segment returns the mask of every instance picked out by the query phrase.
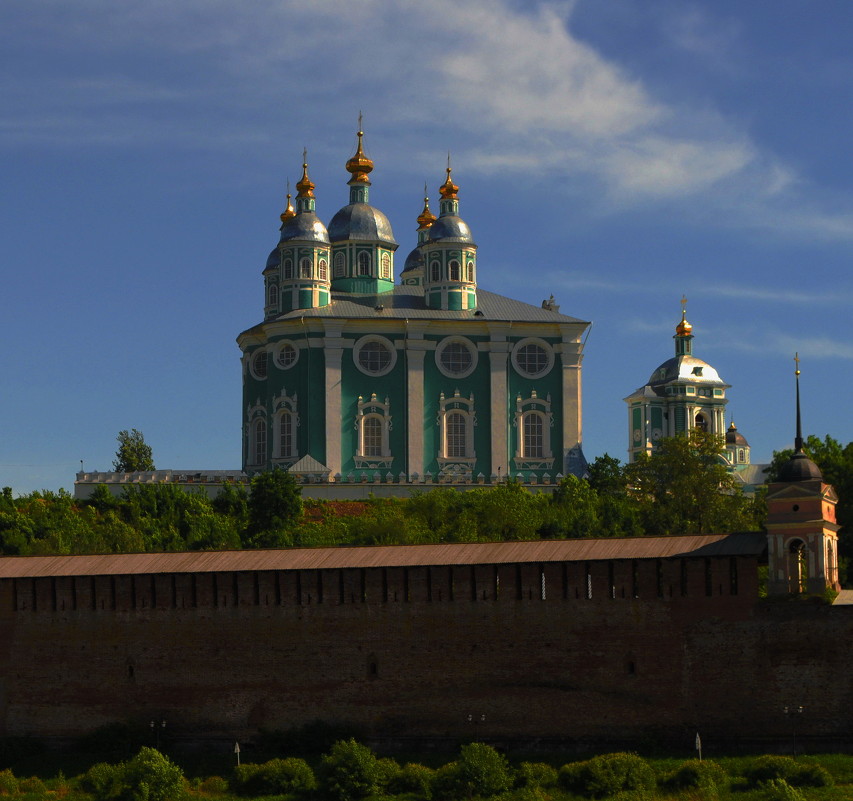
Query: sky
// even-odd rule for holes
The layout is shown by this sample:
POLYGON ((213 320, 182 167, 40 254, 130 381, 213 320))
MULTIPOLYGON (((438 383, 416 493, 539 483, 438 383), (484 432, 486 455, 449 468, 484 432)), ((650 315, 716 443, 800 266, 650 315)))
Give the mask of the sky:
POLYGON ((344 164, 354 151, 359 111, 364 113, 365 149, 374 162, 370 202, 389 216, 399 245, 397 271, 414 244, 425 181, 435 210, 449 151, 461 209, 478 245, 478 281, 483 288, 538 305, 552 293, 564 314, 591 321, 583 366, 585 455, 626 457, 628 430, 625 398, 674 352, 672 338, 685 294, 695 353, 730 383, 728 414, 751 443, 754 463, 794 441, 794 353, 800 356, 804 433, 853 441, 853 333, 853 164, 849 155, 853 117, 853 5, 849 1, 753 0, 464 0, 313 0, 136 0, 5 0, 0 7, 0 333, 0 484, 20 493, 72 487, 76 470, 110 470, 120 429, 142 430, 159 469, 239 469, 241 456, 241 376, 236 334, 263 319, 262 268, 276 242, 288 179, 295 184, 306 147, 320 217, 326 221, 349 201, 344 164))

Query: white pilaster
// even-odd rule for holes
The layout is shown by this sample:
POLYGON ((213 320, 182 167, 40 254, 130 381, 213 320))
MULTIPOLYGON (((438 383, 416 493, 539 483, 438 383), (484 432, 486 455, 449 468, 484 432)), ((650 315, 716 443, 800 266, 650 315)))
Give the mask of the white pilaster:
POLYGON ((409 475, 416 473, 422 476, 425 470, 424 445, 424 363, 426 343, 423 339, 423 327, 408 326, 407 330, 406 347, 407 373, 406 379, 407 391, 407 471, 409 475))
POLYGON ((341 472, 342 462, 341 445, 342 423, 341 370, 343 347, 342 332, 343 324, 337 321, 324 321, 325 333, 324 341, 325 375, 326 466, 330 469, 332 477, 341 472))

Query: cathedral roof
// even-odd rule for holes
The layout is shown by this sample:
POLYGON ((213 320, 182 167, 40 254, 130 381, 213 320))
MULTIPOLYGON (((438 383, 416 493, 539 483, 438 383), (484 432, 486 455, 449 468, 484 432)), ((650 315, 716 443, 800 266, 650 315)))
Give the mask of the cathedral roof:
POLYGON ((726 444, 731 444, 744 446, 748 446, 748 443, 746 439, 737 429, 734 423, 732 422, 725 435, 726 444))
POLYGON ((729 387, 719 376, 715 369, 704 361, 690 354, 670 358, 659 366, 650 376, 648 384, 654 387, 662 386, 674 382, 688 382, 700 384, 711 384, 721 387, 729 387))
POLYGON ((822 474, 818 466, 803 452, 799 451, 794 454, 780 469, 778 476, 777 481, 782 482, 795 482, 817 480, 823 480, 822 474))
POLYGON ((473 244, 473 239, 469 226, 457 215, 451 214, 447 214, 439 217, 431 226, 429 230, 429 241, 447 240, 473 244))
POLYGON ((406 258, 402 272, 405 272, 417 269, 423 267, 425 262, 423 252, 420 246, 416 246, 409 254, 406 258))
MULTIPOLYGON (((280 315, 276 320, 309 318, 386 319, 511 321, 516 322, 570 323, 588 326, 589 322, 537 306, 478 289, 478 309, 458 310, 443 310, 431 309, 426 306, 422 287, 409 285, 396 285, 392 291, 378 294, 360 295, 333 291, 331 302, 323 307, 296 310, 280 315)), ((249 333, 273 321, 267 321, 242 333, 249 333)))
POLYGON ((303 211, 291 218, 282 226, 281 237, 282 242, 291 240, 310 241, 329 243, 329 235, 325 226, 313 211, 303 211))
POLYGON ((349 240, 372 241, 377 241, 396 246, 390 222, 384 213, 366 203, 352 203, 338 211, 332 219, 328 227, 329 237, 332 242, 349 240))

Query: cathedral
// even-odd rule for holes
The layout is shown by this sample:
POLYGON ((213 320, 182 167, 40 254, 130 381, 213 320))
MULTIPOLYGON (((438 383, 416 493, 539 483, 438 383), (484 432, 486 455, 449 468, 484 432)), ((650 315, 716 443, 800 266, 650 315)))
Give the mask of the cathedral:
POLYGON ((585 464, 581 448, 581 387, 582 337, 590 323, 562 314, 552 298, 538 307, 490 292, 480 287, 481 266, 473 233, 460 214, 459 190, 448 163, 436 217, 426 197, 417 222, 417 241, 395 279, 396 241, 387 216, 369 203, 370 174, 375 166, 364 150, 363 132, 358 131, 356 153, 346 162, 350 201, 325 224, 316 213, 314 188, 305 158, 294 205, 289 194, 281 219, 280 238, 263 268, 263 320, 239 334, 243 374, 243 470, 249 475, 279 466, 310 482, 490 483, 511 477, 532 483, 549 483, 570 472, 583 474, 585 464))

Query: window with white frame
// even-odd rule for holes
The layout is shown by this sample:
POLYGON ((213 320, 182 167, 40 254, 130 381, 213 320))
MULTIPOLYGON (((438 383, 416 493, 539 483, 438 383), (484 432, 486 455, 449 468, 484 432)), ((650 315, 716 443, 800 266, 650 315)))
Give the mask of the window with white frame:
POLYGON ((344 277, 346 273, 346 258, 344 252, 337 252, 334 257, 333 269, 335 277, 344 277))
POLYGON ((292 463, 298 459, 298 444, 297 431, 299 424, 299 418, 297 410, 297 395, 289 396, 284 389, 281 394, 272 399, 274 412, 272 427, 272 458, 274 462, 292 463))
POLYGON ((440 281, 441 277, 441 265, 439 260, 433 260, 430 265, 430 279, 432 282, 436 282, 440 281))
POLYGON ((275 349, 274 361, 277 366, 282 369, 288 369, 294 366, 298 360, 299 356, 299 351, 293 342, 286 340, 276 344, 275 349))
POLYGON ((466 398, 456 390, 450 398, 441 392, 439 399, 439 409, 437 422, 440 430, 440 439, 438 461, 443 470, 470 471, 475 461, 474 430, 476 423, 473 394, 466 398))
POLYGON ((359 395, 355 425, 358 437, 357 450, 354 460, 357 468, 390 468, 393 461, 390 446, 391 419, 389 398, 385 398, 384 402, 379 401, 374 392, 367 401, 359 395))
POLYGON ((520 341, 515 344, 511 353, 511 360, 516 372, 528 378, 536 378, 544 376, 551 371, 554 363, 554 352, 552 347, 542 339, 530 337, 520 341))
POLYGON ((466 281, 470 283, 474 282, 474 261, 468 261, 467 266, 466 281))
POLYGON ((370 253, 363 251, 358 254, 357 260, 358 270, 358 276, 370 276, 371 272, 371 262, 370 253))
POLYGON ((477 364, 478 356, 476 347, 471 341, 464 337, 452 336, 444 339, 437 346, 435 356, 437 367, 444 376, 451 378, 463 378, 469 376, 474 370, 477 364))
POLYGON ((460 281, 460 264, 458 260, 454 259, 449 262, 449 279, 453 281, 460 281))
POLYGON ((267 442, 267 430, 266 419, 263 417, 257 417, 252 424, 252 431, 251 446, 252 464, 258 466, 266 464, 267 442))
POLYGON ((553 425, 553 415, 551 411, 551 399, 549 394, 545 399, 539 398, 534 389, 528 398, 522 398, 520 394, 516 397, 516 407, 514 423, 516 430, 516 445, 514 462, 516 469, 547 469, 553 467, 554 458, 551 446, 551 433, 553 425))
POLYGON ((312 260, 307 257, 302 257, 299 262, 300 278, 310 278, 311 274, 312 260))
POLYGON ((383 376, 390 372, 396 364, 397 353, 393 343, 388 338, 375 335, 367 335, 356 342, 353 348, 353 359, 358 369, 364 374, 374 376, 383 376))
POLYGON ((255 352, 250 358, 250 369, 253 377, 259 380, 263 380, 267 378, 267 354, 265 350, 261 350, 255 352))
POLYGON ((318 278, 322 281, 326 281, 328 277, 327 263, 326 259, 320 259, 318 265, 318 278))
POLYGON ((390 280, 391 276, 391 259, 389 253, 383 253, 381 259, 381 278, 386 280, 390 280))
POLYGON ((279 298, 279 294, 278 285, 272 282, 269 287, 268 296, 268 305, 271 307, 277 307, 279 298))
POLYGON ((286 258, 283 262, 282 273, 284 279, 293 279, 293 262, 291 258, 286 258))

